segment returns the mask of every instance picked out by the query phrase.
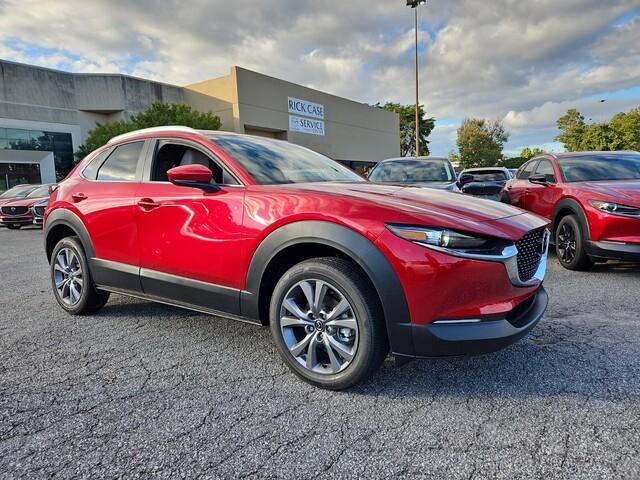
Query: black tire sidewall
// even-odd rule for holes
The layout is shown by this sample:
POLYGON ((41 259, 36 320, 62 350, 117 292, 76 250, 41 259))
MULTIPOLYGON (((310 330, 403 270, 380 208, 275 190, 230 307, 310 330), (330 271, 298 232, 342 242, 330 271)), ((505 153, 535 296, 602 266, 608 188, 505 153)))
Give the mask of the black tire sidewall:
POLYGON ((585 268, 590 262, 585 250, 585 238, 577 218, 573 215, 567 215, 561 219, 556 230, 556 236, 555 240, 556 248, 556 254, 561 265, 568 269, 578 269, 585 268), (576 252, 575 256, 571 262, 566 262, 562 260, 559 251, 559 237, 561 229, 564 224, 569 224, 573 229, 575 233, 576 243, 576 252))
POLYGON ((274 290, 270 307, 270 329, 279 353, 285 362, 294 372, 298 376, 307 382, 320 387, 332 389, 343 389, 354 385, 367 376, 371 369, 371 363, 374 358, 374 337, 376 333, 374 325, 374 314, 367 303, 366 294, 356 282, 342 271, 322 262, 306 261, 293 267, 282 276, 274 290), (358 347, 354 359, 344 370, 336 374, 321 374, 310 371, 303 367, 292 357, 282 335, 280 327, 280 308, 286 294, 297 282, 312 279, 323 280, 336 286, 349 302, 355 311, 359 332, 358 347))
POLYGON ((88 309, 90 297, 93 287, 88 265, 83 248, 79 241, 76 237, 66 237, 59 241, 53 251, 51 259, 50 270, 51 283, 54 295, 59 305, 67 312, 73 314, 80 314, 84 312, 88 309), (83 276, 83 286, 80 299, 76 304, 71 306, 66 304, 59 296, 55 284, 54 270, 57 254, 64 248, 72 249, 77 256, 81 265, 83 276))

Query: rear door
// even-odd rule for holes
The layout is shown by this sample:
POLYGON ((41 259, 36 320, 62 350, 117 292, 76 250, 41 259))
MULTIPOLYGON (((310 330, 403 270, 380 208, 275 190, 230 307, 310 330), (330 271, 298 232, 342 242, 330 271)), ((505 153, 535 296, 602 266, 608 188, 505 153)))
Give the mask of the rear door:
POLYGON ((537 158, 536 160, 532 160, 522 166, 518 171, 515 179, 510 180, 505 188, 511 204, 521 208, 526 209, 526 201, 525 203, 526 194, 531 184, 528 180, 535 168, 538 162, 537 158))
POLYGON ((105 286, 111 286, 130 291, 140 291, 138 272, 140 259, 137 235, 135 195, 142 176, 143 158, 148 142, 142 140, 125 143, 100 153, 85 168, 82 173, 85 180, 78 183, 71 198, 75 208, 80 212, 93 244, 95 257, 90 259, 92 272, 96 283, 105 286))
POLYGON ((243 241, 245 237, 242 230, 245 188, 206 147, 196 142, 182 139, 165 139, 157 141, 149 153, 144 178, 137 195, 136 212, 141 260, 141 282, 145 293, 177 302, 229 313, 239 314, 239 295, 244 280, 243 241), (221 187, 218 192, 208 193, 196 188, 172 185, 167 178, 167 171, 176 166, 195 163, 206 165, 212 170, 214 181, 221 187))
POLYGON ((545 175, 547 185, 534 184, 529 182, 529 186, 527 190, 525 202, 525 208, 530 211, 544 217, 551 219, 555 205, 561 195, 561 190, 557 184, 557 176, 552 161, 543 157, 538 163, 534 172, 535 175, 545 175))

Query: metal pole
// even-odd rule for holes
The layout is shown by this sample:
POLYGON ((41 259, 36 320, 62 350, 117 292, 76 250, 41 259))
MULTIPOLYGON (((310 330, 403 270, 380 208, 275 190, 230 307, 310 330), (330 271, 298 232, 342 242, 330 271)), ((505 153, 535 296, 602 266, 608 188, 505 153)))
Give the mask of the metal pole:
POLYGON ((415 111, 415 131, 416 153, 416 157, 420 157, 420 138, 419 134, 420 130, 419 125, 419 77, 418 69, 419 67, 418 60, 418 7, 416 4, 415 11, 415 83, 416 98, 415 111))

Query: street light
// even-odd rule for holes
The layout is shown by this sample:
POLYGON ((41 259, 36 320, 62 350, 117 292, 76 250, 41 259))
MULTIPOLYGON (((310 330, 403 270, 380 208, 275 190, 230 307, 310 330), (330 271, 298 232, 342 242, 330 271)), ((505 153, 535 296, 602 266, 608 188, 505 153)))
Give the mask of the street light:
POLYGON ((419 80, 418 67, 419 69, 418 60, 418 11, 417 7, 422 4, 426 4, 427 0, 407 0, 406 5, 414 9, 415 17, 415 90, 416 94, 415 117, 415 125, 416 157, 420 157, 419 114, 419 80))

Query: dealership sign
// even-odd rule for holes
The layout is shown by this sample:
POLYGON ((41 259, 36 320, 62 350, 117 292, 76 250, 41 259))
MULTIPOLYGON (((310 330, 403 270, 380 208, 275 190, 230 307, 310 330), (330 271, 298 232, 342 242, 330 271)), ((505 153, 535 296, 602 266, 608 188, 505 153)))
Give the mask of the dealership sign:
POLYGON ((297 132, 323 136, 325 135, 324 126, 324 121, 315 119, 312 119, 290 115, 289 118, 289 130, 293 132, 297 132))
POLYGON ((325 136, 324 113, 324 105, 292 97, 288 97, 289 127, 290 131, 322 136, 325 136))

